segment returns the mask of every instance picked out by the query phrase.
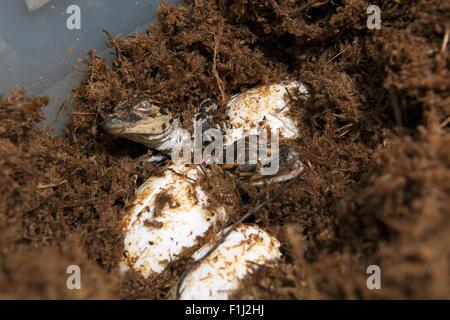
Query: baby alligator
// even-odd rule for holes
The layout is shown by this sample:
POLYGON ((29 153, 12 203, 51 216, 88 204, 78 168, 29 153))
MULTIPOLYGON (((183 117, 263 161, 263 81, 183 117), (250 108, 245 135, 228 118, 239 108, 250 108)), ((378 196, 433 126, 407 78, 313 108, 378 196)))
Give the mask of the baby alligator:
MULTIPOLYGON (((161 153, 149 159, 151 162, 160 161, 169 156, 174 149, 186 139, 190 139, 189 132, 182 127, 180 119, 174 116, 165 108, 157 105, 147 100, 132 99, 118 104, 113 113, 103 122, 103 128, 109 133, 115 136, 135 141, 161 153)), ((261 175, 261 164, 228 164, 222 166, 228 170, 234 170, 242 179, 249 180, 252 185, 262 185, 267 183, 287 181, 296 177, 303 171, 303 166, 299 158, 298 152, 289 144, 279 144, 279 169, 277 173, 269 176, 261 175)), ((232 98, 227 107, 247 114, 254 118, 254 114, 261 114, 261 119, 250 119, 245 123, 257 122, 253 127, 258 126, 262 119, 266 119, 271 117, 276 119, 275 124, 283 129, 283 120, 288 123, 289 132, 293 131, 292 120, 286 116, 281 117, 286 108, 281 106, 279 110, 273 110, 279 103, 280 97, 271 105, 267 106, 274 97, 268 96, 255 98, 258 92, 253 89, 254 93, 243 93, 243 101, 239 103, 239 95, 232 98), (257 101, 257 103, 250 103, 246 100, 257 101)), ((203 131, 212 128, 228 129, 233 126, 232 121, 218 125, 212 122, 213 116, 217 108, 217 104, 214 99, 207 99, 198 106, 195 120, 203 120, 203 131)), ((239 139, 247 139, 240 136, 240 131, 234 130, 233 135, 233 140, 229 143, 235 147, 239 139), (237 137, 235 132, 239 133, 237 137)), ((267 95, 273 91, 273 87, 265 86, 257 89, 267 95)), ((258 135, 254 131, 252 135, 258 135)))

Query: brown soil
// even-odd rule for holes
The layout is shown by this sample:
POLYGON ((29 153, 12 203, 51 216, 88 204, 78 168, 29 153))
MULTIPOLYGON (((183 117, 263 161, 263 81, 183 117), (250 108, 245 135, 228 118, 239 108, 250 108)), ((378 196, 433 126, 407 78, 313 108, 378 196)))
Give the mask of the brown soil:
MULTIPOLYGON (((115 140, 102 131, 100 124, 118 102, 132 96, 146 97, 168 106, 188 124, 194 107, 205 98, 216 97, 223 102, 231 95, 260 84, 298 78, 311 88, 312 98, 305 103, 299 101, 294 112, 300 119, 303 138, 297 144, 308 170, 289 190, 254 217, 253 221, 272 231, 282 240, 285 259, 278 269, 262 269, 246 281, 236 296, 274 299, 347 298, 450 298, 450 67, 449 49, 444 40, 449 34, 450 6, 449 1, 371 1, 382 8, 382 30, 367 30, 367 1, 222 0, 214 1, 195 0, 181 6, 161 5, 158 10, 158 21, 147 33, 108 39, 109 45, 116 50, 117 60, 110 66, 92 52, 88 56, 85 80, 75 90, 76 105, 64 137, 52 137, 44 130, 35 127, 47 98, 28 97, 19 89, 0 100, 0 298, 165 298, 190 260, 185 258, 170 267, 163 275, 146 280, 132 273, 121 280, 115 271, 121 255, 121 212, 134 190, 153 170, 142 165, 147 149, 127 141, 115 140), (71 264, 80 265, 86 288, 79 292, 66 290, 66 267, 71 264), (366 268, 373 264, 380 265, 382 273, 382 290, 368 290, 366 268)), ((246 191, 242 212, 253 205, 256 197, 271 197, 272 187, 257 194, 252 190, 246 191)))

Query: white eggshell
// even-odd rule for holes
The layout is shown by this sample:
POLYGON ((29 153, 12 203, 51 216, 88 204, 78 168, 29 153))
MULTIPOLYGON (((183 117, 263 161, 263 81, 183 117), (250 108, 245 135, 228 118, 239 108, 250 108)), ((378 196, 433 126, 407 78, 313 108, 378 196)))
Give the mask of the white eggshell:
POLYGON ((134 203, 126 212, 124 234, 124 258, 120 266, 122 271, 132 268, 146 278, 151 274, 163 272, 172 260, 176 260, 185 249, 191 248, 198 244, 198 237, 202 236, 211 228, 218 228, 227 220, 227 213, 224 207, 220 206, 213 210, 208 203, 208 197, 200 185, 195 183, 200 176, 204 174, 198 167, 183 165, 173 165, 164 171, 163 176, 150 178, 138 189, 134 203), (155 212, 158 200, 158 195, 166 197, 167 201, 163 205, 159 204, 161 211, 155 212))
MULTIPOLYGON (((254 272, 258 267, 278 260, 281 256, 279 249, 280 245, 279 241, 271 235, 258 227, 254 225, 241 225, 229 234, 223 243, 217 248, 212 253, 184 278, 183 282, 180 286, 179 298, 183 300, 227 300, 232 292, 238 288, 241 280, 248 275, 254 272)), ((200 260, 211 248, 215 244, 213 242, 203 247, 192 256, 196 260, 200 260)))
POLYGON ((296 90, 306 98, 308 97, 308 90, 303 84, 295 81, 286 83, 267 85, 255 88, 233 97, 227 105, 227 114, 231 128, 227 133, 227 145, 248 135, 259 135, 261 129, 268 126, 272 129, 278 129, 281 138, 290 139, 295 139, 301 137, 296 122, 289 113, 291 111, 289 107, 289 94, 294 94, 296 90))

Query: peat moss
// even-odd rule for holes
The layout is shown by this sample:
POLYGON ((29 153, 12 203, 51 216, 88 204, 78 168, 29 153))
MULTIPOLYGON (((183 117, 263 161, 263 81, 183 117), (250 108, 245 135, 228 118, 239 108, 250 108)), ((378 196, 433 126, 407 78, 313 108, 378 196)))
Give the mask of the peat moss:
MULTIPOLYGON (((121 212, 136 187, 154 171, 141 165, 148 150, 130 142, 111 138, 100 127, 101 122, 119 102, 132 97, 147 98, 167 106, 189 126, 194 106, 205 98, 214 97, 221 101, 221 109, 230 96, 260 84, 300 78, 311 89, 311 100, 293 105, 293 113, 298 117, 303 136, 297 145, 307 169, 305 174, 279 198, 256 215, 253 220, 276 234, 283 243, 284 260, 277 270, 264 268, 248 279, 235 296, 243 298, 449 298, 450 242, 448 231, 450 220, 450 54, 444 40, 449 31, 450 4, 444 1, 374 1, 382 10, 382 30, 367 30, 367 1, 220 0, 216 1, 195 0, 179 6, 163 4, 158 8, 158 21, 145 33, 107 38, 108 45, 116 52, 116 60, 110 66, 92 51, 86 59, 86 77, 74 91, 76 103, 64 137, 51 137, 35 127, 47 98, 29 97, 18 91, 0 99, 0 232, 0 287, 21 288, 7 291, 7 297, 68 297, 65 291, 48 292, 64 278, 59 275, 35 285, 21 268, 10 267, 28 254, 40 256, 32 261, 40 266, 48 257, 68 262, 66 246, 81 250, 76 259, 91 266, 88 272, 102 275, 91 296, 134 298, 165 298, 190 260, 186 258, 173 265, 161 276, 146 280, 129 273, 121 283, 112 282, 121 252, 121 212), (382 291, 369 291, 366 286, 366 267, 377 263, 382 269, 382 291)), ((271 198, 272 188, 258 192, 247 189, 240 212, 253 206, 257 198, 271 198)), ((51 271, 57 274, 66 270, 57 264, 51 271)))

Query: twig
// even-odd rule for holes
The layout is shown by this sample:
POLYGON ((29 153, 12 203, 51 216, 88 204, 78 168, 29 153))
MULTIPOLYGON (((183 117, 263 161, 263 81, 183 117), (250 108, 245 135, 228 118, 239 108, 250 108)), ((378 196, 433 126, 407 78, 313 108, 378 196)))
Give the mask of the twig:
POLYGON ((120 62, 121 58, 121 51, 117 43, 110 33, 108 31, 104 30, 102 30, 108 37, 110 42, 115 46, 116 51, 116 55, 120 62))
POLYGON ((225 94, 223 81, 221 79, 217 70, 217 58, 220 45, 220 43, 223 31, 223 21, 221 21, 219 25, 217 34, 215 34, 215 41, 214 50, 213 61, 212 72, 215 78, 221 95, 222 103, 226 102, 225 101, 225 94))
POLYGON ((116 41, 107 30, 102 30, 108 37, 110 42, 115 46, 116 51, 116 55, 117 59, 122 67, 124 67, 125 70, 130 78, 133 80, 137 90, 139 90, 139 86, 133 73, 128 70, 127 66, 123 64, 121 55, 121 51, 119 46, 116 41))
POLYGON ((285 184, 283 186, 279 191, 275 193, 271 199, 267 199, 261 202, 259 200, 256 206, 250 209, 238 220, 227 229, 220 238, 208 251, 202 258, 196 261, 189 267, 184 271, 179 280, 176 289, 176 299, 179 299, 181 286, 184 280, 189 273, 191 271, 198 265, 208 258, 226 239, 236 228, 256 213, 266 206, 271 202, 277 199, 289 188, 303 175, 304 171, 302 171, 299 175, 285 184))
POLYGON ((441 47, 441 53, 442 53, 446 50, 449 38, 449 25, 447 22, 445 25, 445 32, 443 41, 441 47))
POLYGON ((350 48, 352 47, 350 46, 346 47, 345 49, 343 49, 337 54, 327 62, 327 66, 329 64, 338 57, 350 48))
POLYGON ((349 133, 354 124, 350 123, 348 124, 343 126, 337 129, 336 131, 339 135, 337 136, 340 138, 344 136, 349 133))
POLYGON ((321 4, 325 4, 330 1, 326 0, 316 0, 314 1, 308 2, 304 4, 298 9, 296 10, 295 14, 298 15, 302 13, 302 12, 306 12, 308 9, 320 6, 321 4))
POLYGON ((450 122, 450 115, 448 118, 441 123, 440 128, 442 128, 442 129, 446 127, 450 122))
POLYGON ((41 184, 38 184, 37 188, 40 189, 46 189, 60 186, 68 182, 67 180, 63 180, 57 183, 49 184, 45 185, 41 184))
POLYGON ((294 98, 290 92, 288 88, 286 88, 286 91, 289 97, 289 101, 279 110, 280 114, 287 106, 289 106, 292 101, 294 101, 294 98))
POLYGON ((398 102, 394 93, 390 90, 389 89, 389 94, 390 98, 394 113, 394 115, 396 122, 397 126, 398 126, 401 128, 403 128, 403 124, 401 111, 399 107, 398 102))
POLYGON ((65 97, 64 97, 63 101, 60 106, 58 110, 57 114, 55 118, 52 122, 51 124, 55 124, 57 121, 61 113, 65 106, 67 100, 67 96, 65 97))
POLYGON ((178 172, 171 168, 167 168, 167 170, 171 171, 173 173, 178 176, 189 180, 193 182, 194 182, 198 181, 184 174, 178 172))

